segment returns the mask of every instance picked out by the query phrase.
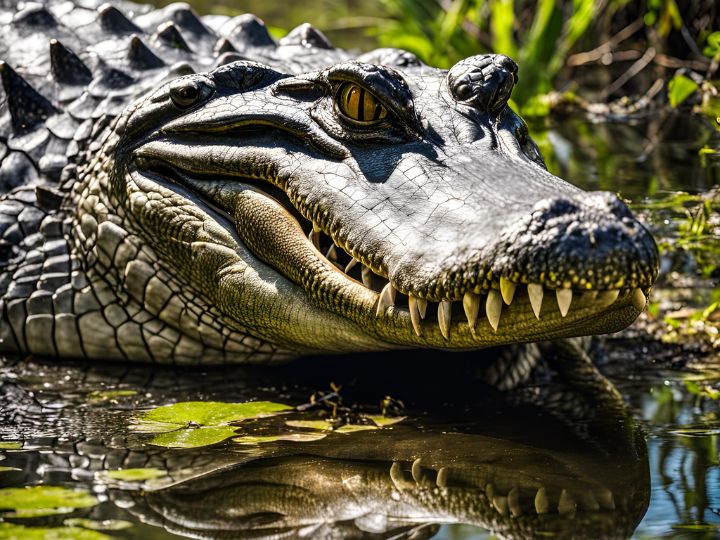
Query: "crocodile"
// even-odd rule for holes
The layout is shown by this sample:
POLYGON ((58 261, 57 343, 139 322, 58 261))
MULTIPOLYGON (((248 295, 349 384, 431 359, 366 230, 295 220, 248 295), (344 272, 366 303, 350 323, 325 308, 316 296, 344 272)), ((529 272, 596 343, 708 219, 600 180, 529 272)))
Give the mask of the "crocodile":
POLYGON ((257 16, 198 16, 184 3, 157 9, 125 2, 49 2, 0 7, 0 74, 4 90, 0 119, 0 332, 1 352, 57 357, 183 364, 279 363, 302 355, 412 349, 470 350, 615 332, 629 326, 644 308, 658 271, 658 251, 651 235, 616 195, 584 191, 549 173, 524 121, 508 105, 519 67, 507 56, 487 54, 465 58, 446 71, 429 66, 407 51, 384 48, 357 55, 334 47, 320 31, 304 23, 276 42, 257 16))

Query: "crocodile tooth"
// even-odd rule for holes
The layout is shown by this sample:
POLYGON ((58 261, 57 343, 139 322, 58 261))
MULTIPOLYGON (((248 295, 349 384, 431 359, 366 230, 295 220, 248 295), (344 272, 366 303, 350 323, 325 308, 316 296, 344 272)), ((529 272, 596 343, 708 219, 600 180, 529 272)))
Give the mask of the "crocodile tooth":
POLYGON ((488 499, 492 501, 494 497, 495 491, 494 485, 491 483, 487 483, 485 487, 485 492, 488 499))
POLYGON ((595 290, 590 290, 592 291, 585 291, 583 294, 583 298, 586 298, 590 300, 596 300, 598 296, 599 291, 595 290))
POLYGON ((562 515, 573 514, 576 510, 577 505, 575 500, 566 489, 563 489, 560 496, 558 504, 558 513, 562 515))
POLYGON ((584 508, 591 511, 597 511, 600 509, 600 505, 593 494, 591 490, 587 490, 580 495, 580 501, 583 507, 584 508))
POLYGON ((428 304, 427 300, 421 298, 417 298, 417 303, 418 309, 420 316, 421 320, 425 318, 428 304))
POLYGON ((391 480, 398 491, 402 491, 410 487, 405 479, 404 474, 401 467, 399 462, 395 461, 391 464, 390 472, 390 476, 391 480))
POLYGON ((509 512, 508 502, 507 497, 498 495, 493 497, 492 502, 493 505, 497 511, 499 513, 504 516, 507 516, 509 512))
POLYGON ((522 509, 520 504, 519 495, 519 491, 517 487, 511 489, 507 496, 507 500, 509 509, 513 517, 518 517, 522 515, 522 509))
POLYGON ((379 297, 376 314, 378 316, 382 315, 386 310, 390 306, 394 305, 396 293, 395 289, 389 281, 386 286, 382 290, 379 297))
POLYGON ((23 132, 29 130, 58 112, 56 108, 19 75, 4 61, 0 61, 0 76, 4 88, 11 119, 11 124, 15 132, 23 132))
POLYGON ((443 336, 446 340, 449 339, 449 333, 451 321, 452 311, 452 301, 441 301, 438 306, 438 319, 440 330, 443 336))
POLYGON ((362 265, 361 271, 361 275, 362 283, 368 288, 372 288, 372 271, 366 265, 362 265))
POLYGON ((613 496, 612 491, 607 488, 599 488, 594 490, 594 495, 600 506, 604 509, 611 510, 615 510, 615 504, 613 496))
POLYGON ((190 48, 177 27, 173 22, 167 21, 159 26, 152 37, 153 40, 170 47, 186 52, 192 52, 190 48))
POLYGON ((411 468, 411 472, 412 476, 416 483, 420 484, 423 479, 423 473, 421 463, 421 458, 417 458, 413 463, 411 468))
POLYGON ((513 299, 515 292, 516 288, 516 284, 509 280, 501 276, 500 281, 500 290, 505 304, 510 305, 513 299))
POLYGON ((445 467, 441 467, 438 471, 436 481, 436 485, 441 488, 447 487, 448 483, 448 469, 445 467))
POLYGON ((537 492, 534 500, 535 508, 537 514, 544 514, 549 512, 550 507, 548 498, 546 490, 544 487, 540 487, 537 492))
POLYGON ((562 317, 566 316, 569 310, 572 299, 573 294, 572 289, 556 289, 556 297, 557 301, 560 311, 562 317))
POLYGON ((337 260, 337 252, 336 248, 334 244, 332 244, 328 250, 325 256, 326 258, 332 262, 338 261, 337 260))
POLYGON ((490 324, 495 331, 497 331, 501 316, 502 306, 502 297, 498 290, 493 289, 489 291, 486 303, 486 315, 490 324))
POLYGON ((145 44, 138 35, 133 35, 131 39, 127 55, 127 58, 130 64, 134 69, 143 70, 153 69, 161 67, 166 64, 151 50, 145 44))
POLYGON ((92 79, 92 73, 77 55, 72 51, 66 47, 56 39, 50 39, 50 50, 51 72, 55 80, 63 84, 76 85, 86 85, 90 83, 92 79))
POLYGON ((320 233, 322 230, 320 226, 314 223, 313 224, 313 231, 317 233, 320 233))
POLYGON ((142 33, 142 30, 131 21, 119 10, 108 3, 99 6, 98 11, 100 24, 104 30, 110 33, 116 33, 120 34, 125 33, 142 33))
POLYGON ((417 336, 421 336, 421 317, 419 309, 419 303, 417 298, 411 295, 410 295, 408 299, 409 308, 411 321, 413 328, 417 336))
POLYGON ((467 317, 470 330, 474 333, 480 306, 480 297, 472 292, 466 292, 463 297, 463 306, 466 317, 467 317))
POLYGON ((344 270, 345 272, 346 273, 350 274, 349 273, 358 263, 357 259, 351 258, 350 262, 347 265, 344 270))
POLYGON ((603 307, 607 307, 614 303, 617 298, 619 294, 619 290, 616 289, 614 290, 603 291, 598 294, 597 302, 603 307))
POLYGON ((640 288, 636 288, 633 293, 632 300, 633 306, 640 310, 640 311, 644 310, 647 301, 644 294, 640 288))
POLYGON ((540 319, 540 314, 544 292, 542 285, 536 284, 527 284, 527 290, 528 294, 533 311, 535 315, 538 320, 540 319))
POLYGON ((320 248, 320 236, 313 228, 308 235, 308 238, 315 248, 319 250, 320 248))

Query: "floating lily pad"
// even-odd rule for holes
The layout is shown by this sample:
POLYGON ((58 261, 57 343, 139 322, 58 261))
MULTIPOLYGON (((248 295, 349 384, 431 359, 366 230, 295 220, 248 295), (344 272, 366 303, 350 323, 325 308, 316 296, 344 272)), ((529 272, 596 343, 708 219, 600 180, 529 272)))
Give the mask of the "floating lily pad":
POLYGON ((120 470, 108 471, 104 472, 106 476, 114 480, 132 482, 137 482, 159 478, 167 475, 167 471, 155 468, 130 468, 120 470))
POLYGON ((119 398, 132 396, 137 395, 137 391, 133 390, 109 390, 105 391, 95 391, 91 392, 88 396, 88 401, 93 402, 99 402, 106 401, 115 400, 119 398))
POLYGON ((18 441, 0 441, 0 450, 11 450, 22 449, 23 445, 23 443, 18 441))
POLYGON ((112 537, 96 531, 77 527, 28 527, 20 525, 7 523, 0 523, 0 540, 16 540, 16 539, 29 540, 112 540, 112 537))
POLYGON ((195 448, 215 444, 223 441, 235 435, 237 428, 232 426, 208 426, 194 429, 179 429, 169 432, 156 435, 150 442, 150 444, 169 448, 195 448))
POLYGON ((85 518, 71 518, 63 520, 64 525, 68 527, 81 527, 85 529, 114 531, 127 529, 134 526, 131 522, 124 520, 119 520, 113 519, 98 521, 85 518))
POLYGON ((290 427, 310 429, 325 431, 331 431, 345 434, 354 432, 379 429, 377 425, 363 425, 347 424, 335 429, 331 423, 325 420, 292 420, 285 423, 290 427))
POLYGON ((22 470, 16 467, 0 466, 0 472, 15 471, 22 470))
POLYGON ((368 415, 364 417, 367 418, 374 422, 377 426, 382 427, 393 425, 402 421, 408 418, 404 416, 398 417, 390 417, 379 415, 368 415))
POLYGON ((158 422, 164 422, 185 425, 192 423, 208 426, 215 426, 255 418, 270 416, 293 408, 284 404, 269 402, 226 403, 222 402, 201 402, 182 402, 156 408, 141 415, 142 420, 158 422))
POLYGON ((287 434, 271 436, 245 436, 233 438, 232 441, 240 444, 249 445, 253 445, 279 441, 306 442, 316 441, 324 438, 328 435, 324 433, 290 433, 292 434, 287 434))
POLYGON ((142 414, 134 428, 135 432, 158 433, 149 444, 171 448, 195 448, 218 443, 236 434, 236 428, 227 424, 250 419, 270 416, 293 409, 288 405, 271 402, 226 403, 222 402, 181 402, 172 405, 162 406, 142 414))
POLYGON ((91 507, 98 503, 97 499, 88 492, 55 486, 28 486, 21 488, 8 488, 0 489, 0 509, 10 511, 4 515, 14 517, 36 517, 73 512, 74 509, 91 507))

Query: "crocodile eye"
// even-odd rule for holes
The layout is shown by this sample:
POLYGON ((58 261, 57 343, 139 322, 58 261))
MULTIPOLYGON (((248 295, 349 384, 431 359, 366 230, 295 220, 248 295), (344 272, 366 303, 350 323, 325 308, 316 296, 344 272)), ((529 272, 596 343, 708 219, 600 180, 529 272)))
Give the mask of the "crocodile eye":
POLYGON ((387 116, 387 110, 372 93, 358 85, 351 83, 346 83, 341 87, 336 99, 338 108, 343 115, 353 121, 365 124, 371 124, 379 121, 383 119, 387 116))
POLYGON ((182 108, 186 108, 196 103, 202 94, 200 86, 196 80, 178 79, 172 83, 169 92, 170 98, 177 107, 182 108))

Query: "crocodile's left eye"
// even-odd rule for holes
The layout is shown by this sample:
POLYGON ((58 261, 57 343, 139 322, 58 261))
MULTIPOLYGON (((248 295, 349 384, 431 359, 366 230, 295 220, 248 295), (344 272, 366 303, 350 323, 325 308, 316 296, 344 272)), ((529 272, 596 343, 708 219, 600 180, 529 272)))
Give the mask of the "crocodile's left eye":
POLYGON ((372 93, 360 86, 352 83, 346 83, 340 89, 336 98, 337 107, 342 114, 352 121, 367 124, 375 123, 387 117, 387 110, 372 93))

